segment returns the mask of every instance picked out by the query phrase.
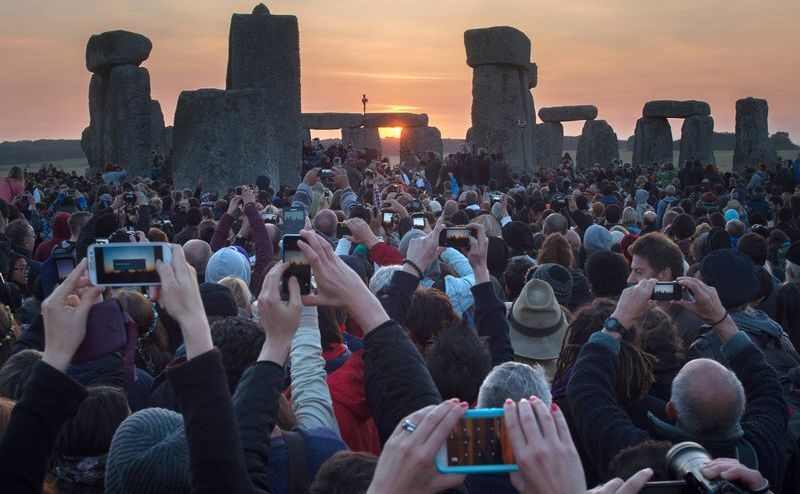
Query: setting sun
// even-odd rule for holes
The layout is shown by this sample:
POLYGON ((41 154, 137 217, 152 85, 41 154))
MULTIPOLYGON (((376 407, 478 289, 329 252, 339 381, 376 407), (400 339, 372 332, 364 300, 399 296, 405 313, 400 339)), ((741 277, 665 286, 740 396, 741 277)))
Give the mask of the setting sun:
POLYGON ((384 127, 379 128, 380 138, 395 138, 399 139, 403 128, 401 127, 384 127))

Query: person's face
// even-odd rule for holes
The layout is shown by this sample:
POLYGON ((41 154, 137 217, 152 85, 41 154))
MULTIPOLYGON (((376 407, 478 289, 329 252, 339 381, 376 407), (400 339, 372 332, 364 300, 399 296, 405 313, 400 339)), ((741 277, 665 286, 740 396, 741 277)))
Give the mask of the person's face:
POLYGON ((636 284, 643 280, 654 278, 660 281, 671 281, 671 273, 669 268, 657 273, 647 260, 641 256, 637 255, 633 255, 631 263, 631 272, 628 279, 628 282, 636 284))
POLYGON ((26 260, 20 258, 15 261, 13 266, 12 271, 11 279, 16 283, 22 285, 26 285, 27 283, 28 272, 29 268, 26 260))

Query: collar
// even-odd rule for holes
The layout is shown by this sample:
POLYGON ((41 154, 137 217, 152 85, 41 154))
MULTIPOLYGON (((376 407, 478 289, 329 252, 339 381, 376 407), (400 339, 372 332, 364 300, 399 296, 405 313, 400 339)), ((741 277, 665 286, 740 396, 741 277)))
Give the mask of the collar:
POLYGON ((734 432, 726 436, 696 436, 689 433, 672 424, 665 422, 648 412, 647 416, 650 428, 657 436, 671 441, 675 443, 687 441, 691 441, 699 443, 708 449, 713 449, 728 446, 737 442, 743 438, 744 432, 739 423, 737 422, 734 432))

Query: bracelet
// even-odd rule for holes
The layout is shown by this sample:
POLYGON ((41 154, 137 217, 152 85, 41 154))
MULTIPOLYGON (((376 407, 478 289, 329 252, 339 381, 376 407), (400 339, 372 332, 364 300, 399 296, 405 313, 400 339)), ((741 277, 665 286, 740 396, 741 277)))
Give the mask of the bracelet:
POLYGON ((713 323, 709 325, 713 327, 718 325, 725 321, 728 318, 729 314, 729 313, 726 309, 725 313, 722 318, 718 321, 714 323, 713 323))
POLYGON ((419 280, 423 280, 424 276, 422 269, 414 262, 409 259, 404 259, 402 263, 403 265, 407 264, 411 266, 417 273, 419 280))

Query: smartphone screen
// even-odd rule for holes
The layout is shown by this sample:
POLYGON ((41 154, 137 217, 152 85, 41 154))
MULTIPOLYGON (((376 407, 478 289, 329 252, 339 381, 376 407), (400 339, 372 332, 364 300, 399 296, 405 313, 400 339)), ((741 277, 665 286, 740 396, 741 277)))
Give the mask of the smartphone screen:
POLYGON ((513 452, 504 423, 504 417, 501 415, 492 417, 473 418, 466 416, 459 421, 454 429, 448 437, 446 443, 447 465, 453 467, 495 465, 514 465, 515 461, 513 452))
POLYGON ((669 300, 681 300, 683 295, 682 286, 674 282, 658 282, 654 288, 651 298, 653 300, 660 300, 664 301, 669 300))
POLYGON ((423 217, 414 217, 412 218, 413 224, 413 228, 418 229, 424 229, 425 225, 425 218, 423 217))
POLYGON ((277 215, 270 213, 266 214, 262 216, 265 223, 276 224, 278 223, 278 219, 277 215))
POLYGON ((75 259, 69 255, 68 257, 64 257, 56 258, 55 261, 57 270, 58 280, 59 283, 63 282, 71 273, 74 269, 75 265, 75 259))
POLYGON ((383 214, 383 218, 382 220, 383 224, 393 224, 394 220, 394 213, 392 212, 388 212, 384 211, 383 214))
POLYGON ((282 261, 290 264, 289 268, 285 271, 282 280, 281 295, 284 300, 288 300, 288 281, 292 276, 296 277, 300 285, 301 294, 306 295, 310 293, 311 277, 311 272, 310 265, 307 258, 298 246, 299 235, 284 235, 282 249, 282 261))
POLYGON ((298 235, 305 226, 305 222, 306 212, 304 208, 300 207, 291 207, 289 208, 284 208, 283 211, 284 215, 283 219, 284 223, 284 235, 298 235))
POLYGON ((474 234, 474 231, 468 227, 452 227, 442 230, 440 234, 439 245, 444 247, 465 248, 469 248, 470 244, 470 236, 474 234))
POLYGON ((156 262, 160 260, 168 261, 171 257, 171 252, 168 244, 158 243, 123 243, 119 244, 95 244, 90 246, 89 257, 90 278, 95 285, 125 286, 130 285, 136 286, 145 285, 160 285, 160 279, 156 269, 156 262))

